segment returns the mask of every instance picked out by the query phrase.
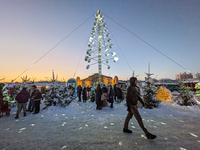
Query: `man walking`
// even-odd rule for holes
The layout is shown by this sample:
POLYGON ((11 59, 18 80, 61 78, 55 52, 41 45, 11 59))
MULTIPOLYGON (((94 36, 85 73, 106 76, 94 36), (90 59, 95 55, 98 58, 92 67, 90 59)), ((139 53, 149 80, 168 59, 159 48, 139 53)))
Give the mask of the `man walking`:
POLYGON ((132 131, 128 129, 128 124, 133 115, 134 115, 139 124, 143 131, 146 135, 148 139, 154 139, 158 136, 152 134, 148 132, 146 128, 145 128, 143 124, 142 119, 137 108, 137 103, 139 99, 142 104, 144 107, 144 103, 141 98, 138 98, 138 92, 136 88, 137 82, 137 78, 133 77, 131 77, 130 80, 130 84, 132 84, 128 87, 127 92, 126 100, 128 109, 127 107, 127 109, 128 113, 124 123, 124 127, 123 132, 130 133, 132 133, 132 131))

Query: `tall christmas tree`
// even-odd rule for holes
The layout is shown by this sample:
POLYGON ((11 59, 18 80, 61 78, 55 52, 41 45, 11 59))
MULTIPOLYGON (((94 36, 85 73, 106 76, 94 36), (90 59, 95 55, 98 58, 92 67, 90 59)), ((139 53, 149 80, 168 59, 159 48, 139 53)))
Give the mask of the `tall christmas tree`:
POLYGON ((157 108, 159 106, 160 102, 159 100, 155 98, 156 90, 155 91, 155 86, 153 84, 153 78, 152 80, 151 75, 154 75, 150 73, 150 65, 149 63, 149 67, 148 71, 149 70, 147 74, 146 72, 147 77, 145 78, 145 82, 146 84, 144 88, 144 97, 143 95, 145 103, 145 108, 150 109, 157 108))
POLYGON ((118 61, 119 58, 118 57, 114 57, 116 54, 116 52, 108 52, 110 51, 108 50, 113 48, 113 44, 110 44, 111 40, 109 37, 110 35, 110 33, 108 33, 108 28, 106 28, 107 24, 105 22, 104 15, 100 13, 102 12, 99 10, 98 10, 96 15, 95 16, 95 20, 93 26, 92 31, 90 35, 88 46, 89 48, 86 53, 88 55, 85 57, 85 61, 86 61, 89 63, 93 62, 93 63, 86 66, 86 69, 89 69, 91 65, 98 64, 98 68, 99 74, 98 72, 99 77, 98 78, 98 82, 101 84, 103 80, 102 79, 102 65, 106 65, 109 70, 110 68, 110 66, 108 64, 110 60, 114 60, 112 61, 114 62, 118 61))

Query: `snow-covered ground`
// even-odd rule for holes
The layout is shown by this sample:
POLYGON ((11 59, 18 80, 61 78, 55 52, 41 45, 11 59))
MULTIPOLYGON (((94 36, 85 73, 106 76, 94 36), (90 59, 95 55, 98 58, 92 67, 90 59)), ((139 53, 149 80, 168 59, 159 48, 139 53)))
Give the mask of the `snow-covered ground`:
POLYGON ((3 116, 0 120, 0 149, 7 150, 56 150, 63 149, 74 150, 72 149, 81 150, 81 149, 88 150, 108 150, 112 149, 119 150, 131 150, 135 149, 144 150, 195 150, 200 149, 200 105, 187 107, 177 105, 172 102, 161 102, 160 107, 152 110, 141 108, 139 111, 143 119, 144 124, 149 131, 158 137, 154 140, 148 140, 145 136, 134 117, 130 120, 129 128, 134 132, 131 134, 123 133, 122 131, 125 118, 127 114, 124 100, 122 103, 114 103, 114 108, 106 107, 101 110, 96 110, 96 104, 91 102, 82 103, 75 99, 70 105, 64 108, 58 107, 50 107, 47 109, 43 110, 38 114, 33 114, 27 111, 27 116, 23 118, 23 113, 21 112, 18 119, 14 119, 17 107, 12 108, 10 116, 3 116))

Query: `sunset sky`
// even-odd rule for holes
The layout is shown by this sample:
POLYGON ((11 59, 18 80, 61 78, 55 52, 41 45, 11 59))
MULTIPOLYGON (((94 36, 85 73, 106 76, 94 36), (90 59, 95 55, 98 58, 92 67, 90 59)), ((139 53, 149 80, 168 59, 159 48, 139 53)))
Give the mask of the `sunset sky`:
POLYGON ((119 59, 117 63, 109 62, 110 67, 109 71, 106 66, 103 66, 103 74, 109 76, 113 77, 117 75, 119 79, 126 80, 131 77, 134 69, 139 79, 144 80, 145 74, 148 70, 149 62, 151 66, 151 71, 157 79, 166 78, 175 79, 175 75, 186 71, 185 69, 189 70, 194 75, 200 71, 200 1, 198 0, 102 0, 41 0, 0 0, 0 79, 5 78, 6 82, 13 80, 21 82, 21 77, 26 76, 32 80, 44 80, 52 78, 52 69, 58 77, 58 80, 80 77, 82 79, 93 74, 98 72, 98 65, 91 66, 87 71, 86 66, 88 63, 84 61, 88 47, 87 46, 97 10, 101 10, 110 33, 111 42, 114 46, 112 50, 116 52, 119 59))

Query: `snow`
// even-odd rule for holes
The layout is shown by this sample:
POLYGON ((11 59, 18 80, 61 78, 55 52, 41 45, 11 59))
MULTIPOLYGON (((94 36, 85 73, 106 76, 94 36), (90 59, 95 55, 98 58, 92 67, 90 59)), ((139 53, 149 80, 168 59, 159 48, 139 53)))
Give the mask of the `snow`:
MULTIPOLYGON (((127 113, 124 100, 120 103, 114 103, 114 108, 105 107, 101 110, 96 110, 96 104, 88 101, 85 103, 80 102, 76 99, 68 106, 64 108, 60 107, 50 107, 44 110, 41 110, 39 114, 33 114, 27 111, 27 116, 23 118, 23 112, 21 112, 18 119, 14 118, 16 113, 17 107, 12 108, 10 116, 3 116, 0 120, 0 149, 7 150, 14 150, 18 149, 23 150, 31 150, 35 149, 40 150, 46 149, 50 150, 65 149, 71 150, 75 149, 79 150, 83 149, 92 150, 105 150, 110 149, 125 150, 131 150, 135 149, 142 150, 197 150, 200 146, 200 132, 199 128, 200 116, 200 105, 186 107, 184 106, 180 106, 172 102, 161 102, 160 107, 151 110, 142 108, 138 108, 143 120, 143 122, 149 132, 158 136, 155 140, 148 140, 140 127, 134 117, 130 120, 129 127, 133 132, 132 134, 124 133, 122 132, 123 126, 127 113)), ((41 108, 45 107, 42 103, 41 108)))

